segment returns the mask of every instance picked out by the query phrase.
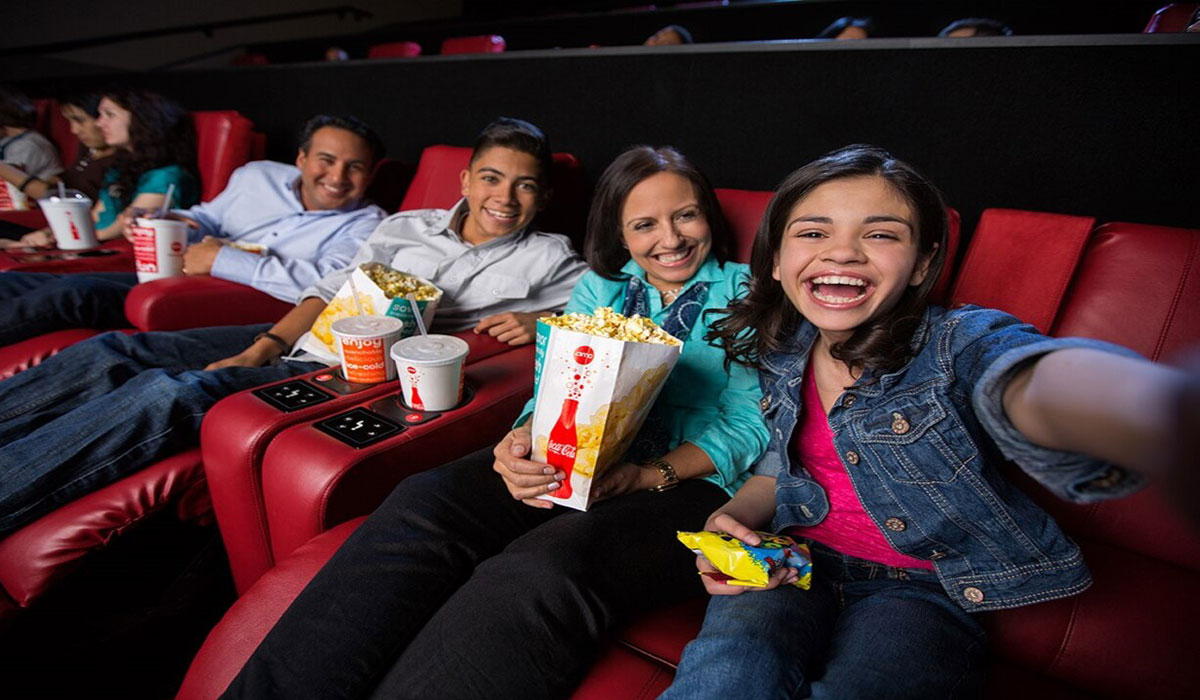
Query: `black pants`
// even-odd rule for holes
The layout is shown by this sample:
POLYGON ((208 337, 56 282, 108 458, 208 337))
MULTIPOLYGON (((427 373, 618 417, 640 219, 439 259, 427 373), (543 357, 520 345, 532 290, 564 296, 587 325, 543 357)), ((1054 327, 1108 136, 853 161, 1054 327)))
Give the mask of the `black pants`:
POLYGON ((599 503, 586 513, 561 508, 536 509, 513 500, 492 468, 490 448, 405 480, 337 552, 289 608, 227 690, 224 697, 265 698, 352 698, 368 696, 395 698, 544 698, 567 696, 589 668, 599 644, 624 617, 703 592, 691 553, 675 539, 676 530, 699 530, 710 513, 728 499, 724 491, 711 483, 693 479, 666 493, 637 492, 599 503))

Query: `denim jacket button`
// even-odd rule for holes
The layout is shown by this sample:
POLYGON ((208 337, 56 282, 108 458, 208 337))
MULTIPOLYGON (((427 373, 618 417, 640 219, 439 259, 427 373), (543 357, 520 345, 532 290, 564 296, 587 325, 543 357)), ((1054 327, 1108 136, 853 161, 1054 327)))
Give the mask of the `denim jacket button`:
POLYGON ((902 414, 893 412, 892 417, 891 430, 896 434, 901 435, 907 433, 910 429, 910 424, 902 414))
POLYGON ((847 462, 851 465, 857 465, 859 462, 859 456, 857 452, 850 450, 845 453, 845 458, 847 462))
POLYGON ((856 396, 852 394, 848 394, 844 399, 842 403, 843 407, 847 408, 853 406, 856 401, 856 396))
POLYGON ((930 554, 929 559, 934 562, 943 558, 947 555, 947 552, 943 550, 935 550, 930 554))
POLYGON ((962 592, 965 599, 972 603, 977 604, 982 603, 985 597, 983 592, 979 588, 971 586, 972 587, 966 587, 962 592))
POLYGON ((885 526, 890 530, 896 532, 901 532, 906 530, 907 526, 903 520, 895 517, 890 517, 885 520, 885 526))
POLYGON ((764 395, 760 400, 759 404, 760 410, 764 412, 768 410, 771 404, 771 400, 769 395, 764 395))

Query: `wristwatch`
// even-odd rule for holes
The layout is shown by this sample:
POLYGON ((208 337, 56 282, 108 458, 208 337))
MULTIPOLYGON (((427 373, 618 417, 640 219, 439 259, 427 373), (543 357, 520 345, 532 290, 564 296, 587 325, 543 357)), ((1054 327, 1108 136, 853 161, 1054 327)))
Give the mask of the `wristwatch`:
POLYGON ((671 464, 662 459, 651 459, 643 462, 642 466, 653 466, 658 470, 663 479, 663 483, 650 488, 649 491, 660 493, 671 489, 678 485, 679 481, 675 470, 671 464))

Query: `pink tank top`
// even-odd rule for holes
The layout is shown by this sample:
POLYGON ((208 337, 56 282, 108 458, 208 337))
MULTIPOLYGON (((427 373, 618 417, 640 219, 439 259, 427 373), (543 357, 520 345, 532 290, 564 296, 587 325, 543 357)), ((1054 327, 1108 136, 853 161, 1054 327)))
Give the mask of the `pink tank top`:
POLYGON ((815 526, 788 528, 788 535, 811 538, 847 555, 893 567, 934 570, 931 562, 907 556, 894 549, 862 506, 846 471, 838 456, 826 415, 823 409, 811 367, 806 373, 802 387, 804 409, 790 446, 793 458, 803 464, 816 482, 825 490, 830 503, 830 511, 827 517, 815 526))

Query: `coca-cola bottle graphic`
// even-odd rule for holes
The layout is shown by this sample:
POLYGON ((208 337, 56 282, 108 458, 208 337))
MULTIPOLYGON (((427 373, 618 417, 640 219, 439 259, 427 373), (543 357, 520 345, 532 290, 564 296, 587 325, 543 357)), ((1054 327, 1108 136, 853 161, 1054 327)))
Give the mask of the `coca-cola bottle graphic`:
POLYGON ((562 470, 565 476, 562 486, 548 495, 558 498, 568 498, 572 495, 571 479, 576 458, 578 441, 576 427, 576 414, 578 407, 578 399, 566 398, 563 403, 561 414, 549 435, 547 450, 547 464, 562 470))

